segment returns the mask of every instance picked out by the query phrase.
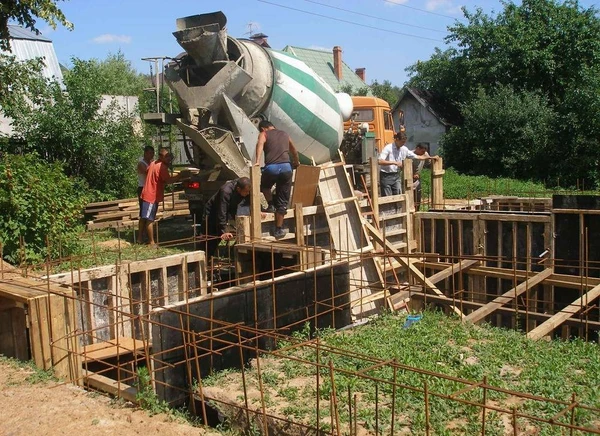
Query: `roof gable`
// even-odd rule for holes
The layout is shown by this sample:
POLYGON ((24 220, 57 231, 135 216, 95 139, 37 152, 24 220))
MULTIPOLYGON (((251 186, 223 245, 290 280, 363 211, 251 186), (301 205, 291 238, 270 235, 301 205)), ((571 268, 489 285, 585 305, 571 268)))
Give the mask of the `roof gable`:
POLYGON ((393 107, 392 112, 397 111, 401 103, 406 97, 411 96, 414 98, 443 124, 447 127, 460 124, 461 116, 457 107, 453 104, 445 101, 436 94, 430 91, 409 87, 404 87, 398 101, 393 107))
POLYGON ((308 66, 327 83, 329 84, 334 91, 339 92, 343 86, 351 86, 354 91, 364 88, 369 88, 368 95, 372 95, 369 86, 363 81, 356 74, 346 63, 342 61, 342 80, 338 80, 334 72, 334 65, 333 52, 321 50, 297 47, 287 45, 282 51, 293 55, 304 62, 308 66))

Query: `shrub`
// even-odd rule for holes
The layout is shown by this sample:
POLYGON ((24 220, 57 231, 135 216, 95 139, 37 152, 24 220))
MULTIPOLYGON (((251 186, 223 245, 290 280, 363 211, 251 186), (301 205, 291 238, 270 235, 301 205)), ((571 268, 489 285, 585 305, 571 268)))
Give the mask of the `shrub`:
POLYGON ((57 164, 49 164, 35 155, 6 155, 0 161, 0 241, 3 246, 4 257, 10 262, 17 263, 24 261, 31 263, 42 261, 48 255, 53 258, 74 253, 78 247, 78 226, 82 211, 87 201, 87 189, 84 184, 65 175, 61 166, 57 164))

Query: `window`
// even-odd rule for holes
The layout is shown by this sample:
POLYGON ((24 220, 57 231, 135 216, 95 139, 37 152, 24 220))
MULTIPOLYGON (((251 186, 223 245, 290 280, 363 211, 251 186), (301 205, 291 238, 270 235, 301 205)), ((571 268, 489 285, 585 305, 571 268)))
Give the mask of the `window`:
POLYGON ((387 130, 393 130, 393 123, 392 116, 390 111, 384 111, 384 129, 387 130))
POLYGON ((374 120, 374 113, 373 109, 357 109, 353 112, 357 114, 355 121, 360 122, 369 122, 374 120))

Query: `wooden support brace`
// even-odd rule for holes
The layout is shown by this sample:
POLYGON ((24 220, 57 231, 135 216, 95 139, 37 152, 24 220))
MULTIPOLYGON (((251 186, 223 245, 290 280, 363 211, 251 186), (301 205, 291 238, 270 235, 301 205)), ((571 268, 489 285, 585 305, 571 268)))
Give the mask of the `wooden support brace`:
POLYGON ((552 269, 548 268, 537 274, 528 280, 521 283, 516 287, 499 296, 489 303, 473 312, 466 317, 466 320, 476 323, 480 321, 497 309, 508 303, 529 289, 536 285, 541 283, 546 279, 552 275, 552 269))
POLYGON ((600 285, 597 285, 581 297, 576 300, 571 304, 538 326, 527 334, 528 337, 532 339, 539 339, 552 332, 552 331, 581 310, 582 307, 587 307, 588 304, 600 296, 600 285))
POLYGON ((434 285, 460 272, 465 272, 469 269, 479 264, 480 260, 468 259, 452 265, 443 270, 436 273, 428 278, 434 285))
MULTIPOLYGON (((417 268, 408 256, 403 256, 389 241, 385 240, 380 232, 368 223, 365 223, 365 226, 375 241, 385 247, 391 252, 398 255, 394 257, 404 266, 408 268, 411 274, 412 274, 431 291, 438 296, 446 298, 450 301, 452 300, 447 297, 417 268)), ((464 316, 460 310, 455 305, 450 305, 450 306, 456 314, 462 318, 464 316)))

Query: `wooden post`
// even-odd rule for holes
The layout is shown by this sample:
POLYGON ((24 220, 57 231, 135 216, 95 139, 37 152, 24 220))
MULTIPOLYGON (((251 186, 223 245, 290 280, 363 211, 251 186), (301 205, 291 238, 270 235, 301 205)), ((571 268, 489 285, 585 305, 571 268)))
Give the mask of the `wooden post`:
POLYGON ((251 240, 251 227, 250 222, 251 220, 249 216, 236 216, 236 235, 238 244, 249 243, 251 240))
POLYGON ((414 234, 415 212, 415 205, 413 173, 413 166, 412 159, 406 159, 403 163, 403 190, 405 198, 406 218, 407 252, 410 253, 413 248, 416 248, 416 243, 411 243, 415 238, 414 234))
POLYGON ((259 166, 252 166, 251 169, 250 174, 252 190, 251 213, 251 236, 253 241, 259 240, 262 235, 261 223, 260 196, 260 188, 261 174, 259 166))
POLYGON ((295 231, 296 243, 299 246, 304 246, 304 228, 303 211, 301 203, 296 203, 294 206, 295 231))
POLYGON ((374 226, 379 229, 379 170, 377 160, 372 157, 369 159, 370 163, 370 173, 371 195, 371 199, 373 214, 374 226))
POLYGON ((445 172, 443 168, 443 159, 440 157, 432 159, 432 209, 442 209, 444 205, 443 186, 443 176, 445 172))
POLYGON ((414 191, 413 168, 413 163, 412 159, 406 159, 403 163, 403 193, 407 194, 406 203, 407 212, 415 212, 414 199, 414 191))

